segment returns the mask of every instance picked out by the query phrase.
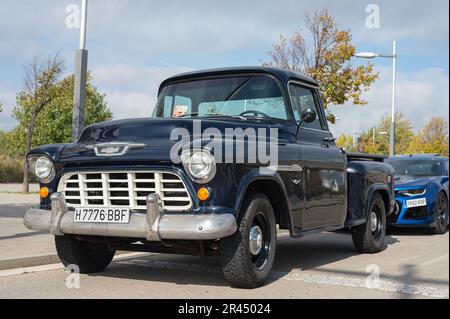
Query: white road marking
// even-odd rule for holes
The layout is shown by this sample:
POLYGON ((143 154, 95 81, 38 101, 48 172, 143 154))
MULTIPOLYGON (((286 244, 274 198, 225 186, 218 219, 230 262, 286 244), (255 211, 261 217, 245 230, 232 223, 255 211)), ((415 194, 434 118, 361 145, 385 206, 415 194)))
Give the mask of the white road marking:
MULTIPOLYGON (((272 272, 272 279, 304 282, 315 284, 369 289, 385 292, 390 292, 436 298, 449 298, 449 289, 445 289, 418 285, 408 284, 392 281, 378 280, 376 287, 369 287, 366 282, 365 278, 362 279, 348 276, 320 275, 304 272, 306 271, 295 270, 288 272, 272 272)), ((147 259, 142 259, 142 256, 148 256, 148 254, 136 253, 117 255, 114 259, 114 264, 125 265, 132 265, 162 269, 184 271, 189 271, 205 273, 221 273, 220 267, 211 264, 207 265, 197 264, 181 263, 162 261, 154 261, 147 259)), ((4 277, 52 270, 63 269, 63 265, 59 264, 22 268, 0 271, 0 277, 4 277)), ((437 262, 449 256, 445 255, 421 264, 422 265, 437 262)))
MULTIPOLYGON (((274 279, 279 279, 283 280, 304 282, 316 284, 338 286, 360 288, 376 290, 384 292, 391 292, 403 294, 418 295, 426 297, 439 298, 449 298, 449 289, 445 289, 418 285, 408 284, 398 282, 381 280, 377 282, 376 288, 367 286, 366 278, 362 279, 348 276, 339 276, 319 275, 307 273, 298 270, 294 270, 290 272, 273 272, 271 276, 274 279)), ((208 265, 154 261, 143 259, 133 259, 119 262, 119 264, 140 266, 171 270, 190 271, 210 273, 220 273, 220 268, 208 265)))
POLYGON ((436 263, 449 258, 449 254, 447 254, 424 262, 417 265, 417 267, 425 267, 436 263))
POLYGON ((275 272, 273 275, 280 279, 318 284, 359 288, 363 288, 367 289, 404 294, 418 295, 435 298, 449 298, 449 289, 445 289, 411 284, 407 284, 399 282, 380 280, 376 283, 376 287, 369 287, 367 284, 366 279, 362 279, 351 277, 318 275, 305 273, 301 271, 292 271, 288 273, 280 272, 275 272))
POLYGON ((50 264, 46 265, 29 267, 19 268, 4 270, 0 271, 0 277, 4 277, 13 276, 24 274, 31 273, 46 271, 60 269, 64 268, 65 267, 61 264, 50 264))

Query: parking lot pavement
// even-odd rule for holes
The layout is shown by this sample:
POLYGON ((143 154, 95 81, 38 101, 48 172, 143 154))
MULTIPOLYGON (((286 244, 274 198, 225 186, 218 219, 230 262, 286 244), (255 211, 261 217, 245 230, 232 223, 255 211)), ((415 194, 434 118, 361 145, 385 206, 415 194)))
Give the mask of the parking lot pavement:
POLYGON ((189 298, 449 298, 449 235, 431 236, 421 230, 395 230, 387 236, 388 248, 381 253, 372 255, 360 255, 355 252, 350 234, 342 232, 317 234, 298 239, 290 239, 286 233, 280 234, 275 270, 267 286, 250 291, 230 288, 223 278, 217 259, 202 259, 195 257, 155 254, 139 254, 139 257, 126 258, 121 254, 106 271, 95 275, 81 275, 80 289, 69 289, 64 285, 67 274, 60 264, 44 265, 53 262, 57 262, 52 236, 28 230, 22 224, 23 213, 30 207, 39 205, 37 195, 8 194, 0 193, 0 266, 2 258, 21 262, 15 267, 23 267, 37 264, 28 262, 32 260, 41 266, 23 269, 0 270, 0 298, 189 298))
POLYGON ((31 194, 27 195, 16 193, 2 193, 1 190, 8 189, 17 190, 13 187, 9 188, 4 185, 0 188, 0 270, 46 264, 58 261, 54 247, 53 237, 49 234, 30 230, 23 225, 23 215, 28 209, 39 205, 39 199, 37 194, 31 194))
POLYGON ((340 298, 449 298, 449 235, 430 236, 420 231, 408 231, 396 231, 388 236, 389 247, 381 253, 370 255, 360 255, 355 252, 350 235, 346 233, 325 233, 313 235, 299 239, 291 239, 285 234, 280 234, 275 269, 268 285, 258 289, 246 290, 231 288, 223 279, 217 259, 202 259, 195 257, 155 254, 145 254, 131 258, 118 258, 106 271, 93 275, 80 275, 80 288, 70 289, 64 284, 68 274, 59 266, 45 266, 24 270, 0 271, 0 298, 201 298, 340 298))

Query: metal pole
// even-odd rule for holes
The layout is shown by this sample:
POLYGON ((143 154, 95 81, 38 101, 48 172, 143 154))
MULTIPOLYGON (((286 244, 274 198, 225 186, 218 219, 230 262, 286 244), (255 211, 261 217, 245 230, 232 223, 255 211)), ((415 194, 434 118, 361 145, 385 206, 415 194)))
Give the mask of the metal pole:
POLYGON ((396 51, 396 41, 394 41, 393 44, 393 78, 392 99, 392 111, 391 116, 390 137, 390 156, 394 156, 395 154, 395 105, 396 99, 395 101, 396 89, 396 58, 397 60, 396 51))
POLYGON ((377 129, 373 128, 373 132, 371 133, 373 133, 373 137, 372 144, 375 145, 375 140, 376 130, 377 129))
POLYGON ((87 0, 82 0, 81 8, 81 12, 80 31, 80 44, 79 49, 84 50, 86 49, 86 39, 87 19, 87 0))
POLYGON ((74 91, 74 98, 72 126, 72 141, 76 141, 81 134, 84 126, 84 121, 85 99, 86 95, 87 73, 88 52, 86 49, 86 39, 87 17, 88 0, 82 0, 81 11, 80 39, 79 48, 76 52, 75 59, 74 91))

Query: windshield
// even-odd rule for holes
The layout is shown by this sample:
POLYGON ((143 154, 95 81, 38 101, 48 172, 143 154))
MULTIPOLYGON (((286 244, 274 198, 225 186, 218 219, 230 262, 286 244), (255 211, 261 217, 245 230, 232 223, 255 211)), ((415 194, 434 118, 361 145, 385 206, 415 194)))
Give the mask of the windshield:
POLYGON ((443 165, 442 161, 436 160, 387 160, 387 163, 393 167, 395 171, 395 175, 400 176, 430 177, 431 176, 443 176, 443 165))
POLYGON ((215 78, 170 84, 163 88, 160 95, 154 112, 153 117, 178 118, 206 117, 217 116, 241 116, 250 117, 255 116, 287 120, 288 116, 282 92, 276 81, 269 77, 265 76, 236 76, 238 77, 215 78))

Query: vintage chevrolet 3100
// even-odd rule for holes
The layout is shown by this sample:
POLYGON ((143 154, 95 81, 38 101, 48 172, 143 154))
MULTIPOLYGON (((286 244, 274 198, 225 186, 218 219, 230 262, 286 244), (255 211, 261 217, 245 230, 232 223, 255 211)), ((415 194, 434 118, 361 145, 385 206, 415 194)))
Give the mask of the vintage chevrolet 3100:
POLYGON ((41 191, 40 209, 32 209, 25 214, 24 223, 29 229, 49 231, 55 236, 56 249, 63 265, 77 264, 82 274, 103 271, 112 260, 116 250, 142 251, 217 256, 220 260, 225 278, 236 287, 251 288, 263 285, 272 270, 275 258, 278 229, 286 229, 295 238, 311 233, 349 228, 356 248, 361 253, 376 253, 385 248, 386 217, 392 212, 394 205, 393 168, 383 162, 383 157, 349 154, 337 147, 328 126, 316 82, 300 74, 271 68, 247 67, 194 72, 173 77, 161 83, 156 107, 152 118, 122 120, 100 123, 86 127, 79 139, 73 144, 41 146, 31 151, 27 157, 40 181, 41 191))

